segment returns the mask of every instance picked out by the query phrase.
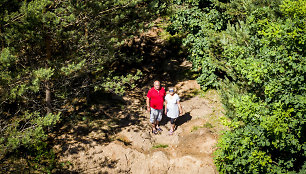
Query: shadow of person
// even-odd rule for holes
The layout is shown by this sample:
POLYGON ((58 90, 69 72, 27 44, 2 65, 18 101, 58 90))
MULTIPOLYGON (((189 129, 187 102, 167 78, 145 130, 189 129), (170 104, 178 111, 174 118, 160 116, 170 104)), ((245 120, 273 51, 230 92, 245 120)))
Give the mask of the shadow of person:
MULTIPOLYGON (((192 119, 192 115, 191 117, 190 112, 188 112, 183 115, 178 117, 175 122, 176 126, 177 127, 178 127, 192 119)), ((165 126, 169 121, 170 123, 170 118, 165 115, 163 115, 162 119, 159 124, 165 126)))
POLYGON ((170 121, 170 118, 168 117, 164 114, 163 113, 162 119, 159 123, 159 125, 164 126, 170 121))
POLYGON ((178 117, 175 123, 176 123, 176 127, 178 127, 192 119, 192 115, 191 117, 190 112, 188 112, 183 115, 178 117))

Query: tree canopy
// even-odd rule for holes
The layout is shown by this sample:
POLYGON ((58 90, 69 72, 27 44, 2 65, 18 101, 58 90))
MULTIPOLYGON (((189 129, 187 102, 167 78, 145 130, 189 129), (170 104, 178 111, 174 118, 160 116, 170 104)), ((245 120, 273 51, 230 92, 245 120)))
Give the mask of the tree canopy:
POLYGON ((91 95, 98 91, 123 95, 126 89, 132 89, 143 73, 136 67, 141 64, 144 58, 136 52, 126 49, 129 40, 150 27, 150 22, 158 18, 164 18, 167 22, 167 30, 183 47, 193 65, 193 70, 199 73, 197 80, 203 90, 214 88, 221 90, 226 115, 230 120, 222 120, 230 129, 224 133, 220 139, 215 155, 215 162, 220 173, 303 173, 306 169, 306 142, 305 126, 306 97, 305 93, 306 57, 306 0, 300 0, 168 0, 62 0, 58 1, 46 0, 1 0, 0 5, 0 148, 0 160, 23 148, 41 154, 46 148, 47 133, 52 131, 57 123, 71 115, 69 108, 81 101, 86 105, 91 102, 91 95))
POLYGON ((214 0, 208 1, 200 0, 192 1, 176 1, 180 8, 171 18, 171 23, 167 29, 170 33, 182 36, 184 45, 189 49, 189 59, 194 63, 194 69, 202 72, 197 80, 205 91, 208 88, 217 88, 222 90, 223 102, 226 109, 226 115, 232 120, 224 122, 232 129, 224 133, 218 144, 218 148, 215 154, 215 163, 221 173, 283 173, 305 171, 306 163, 305 123, 306 119, 305 114, 305 89, 306 61, 305 57, 306 15, 306 1, 302 0, 266 1, 241 0, 223 1, 214 0))
POLYGON ((78 101, 84 101, 90 103, 90 95, 97 91, 109 92, 119 95, 124 94, 126 88, 135 88, 134 82, 140 78, 142 73, 138 70, 129 71, 131 65, 139 64, 142 60, 142 56, 127 54, 121 49, 129 39, 148 28, 148 23, 157 18, 159 14, 163 12, 161 5, 167 3, 162 1, 126 0, 100 1, 90 0, 82 1, 76 0, 62 1, 42 0, 20 1, 16 0, 12 1, 5 0, 0 2, 0 65, 1 69, 0 74, 0 128, 0 160, 10 153, 15 151, 19 148, 36 149, 41 146, 41 142, 47 138, 47 133, 51 131, 53 126, 65 117, 69 117, 68 106, 72 106, 78 101))

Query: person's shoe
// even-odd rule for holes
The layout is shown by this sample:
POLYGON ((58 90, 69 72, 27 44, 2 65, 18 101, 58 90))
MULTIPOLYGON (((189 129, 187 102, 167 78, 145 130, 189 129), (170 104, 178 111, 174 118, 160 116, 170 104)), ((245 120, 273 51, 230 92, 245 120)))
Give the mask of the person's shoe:
POLYGON ((156 135, 157 133, 158 135, 158 131, 157 130, 153 130, 152 133, 156 135))
POLYGON ((164 131, 160 128, 157 128, 157 131, 161 131, 159 132, 164 131))
POLYGON ((171 130, 169 131, 169 135, 173 135, 174 132, 171 130))

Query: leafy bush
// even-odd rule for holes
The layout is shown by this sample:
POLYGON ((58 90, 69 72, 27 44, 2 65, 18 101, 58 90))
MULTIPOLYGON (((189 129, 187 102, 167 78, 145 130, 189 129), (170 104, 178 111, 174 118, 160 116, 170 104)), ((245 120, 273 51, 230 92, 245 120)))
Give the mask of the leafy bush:
POLYGON ((169 9, 167 5, 171 2, 167 0, 157 0, 151 1, 141 0, 97 1, 93 0, 85 1, 57 1, 47 0, 15 1, 2 0, 0 4, 0 94, 0 159, 4 160, 21 149, 40 156, 48 156, 42 154, 49 154, 49 150, 45 145, 48 134, 56 124, 69 116, 70 112, 67 106, 75 107, 75 101, 86 101, 81 104, 88 104, 92 95, 98 90, 109 93, 124 94, 125 90, 135 88, 135 84, 142 76, 141 71, 137 70, 135 64, 141 64, 142 59, 141 55, 127 55, 122 48, 131 38, 147 29, 147 23, 155 20, 158 16, 167 14, 169 9))
POLYGON ((46 132, 53 129, 51 128, 59 121, 60 117, 60 112, 56 115, 50 113, 45 116, 41 116, 38 112, 31 113, 27 112, 22 117, 16 118, 10 122, 2 122, 1 125, 2 128, 0 134, 1 135, 0 142, 0 157, 3 158, 8 152, 12 152, 21 147, 25 147, 30 149, 33 147, 39 146, 39 144, 47 138, 46 132))
POLYGON ((189 52, 189 58, 193 63, 194 69, 202 72, 197 80, 204 90, 208 88, 218 88, 222 91, 223 103, 226 109, 227 115, 231 120, 224 123, 232 129, 224 134, 218 144, 218 148, 216 152, 215 161, 220 173, 277 173, 302 172, 306 158, 305 127, 306 120, 305 113, 306 109, 305 102, 305 78, 306 74, 305 43, 306 30, 305 21, 305 0, 293 1, 289 0, 279 1, 250 1, 234 0, 232 1, 213 1, 209 7, 201 8, 199 4, 189 3, 184 5, 172 17, 168 29, 170 33, 183 33, 186 37, 182 40, 189 52))

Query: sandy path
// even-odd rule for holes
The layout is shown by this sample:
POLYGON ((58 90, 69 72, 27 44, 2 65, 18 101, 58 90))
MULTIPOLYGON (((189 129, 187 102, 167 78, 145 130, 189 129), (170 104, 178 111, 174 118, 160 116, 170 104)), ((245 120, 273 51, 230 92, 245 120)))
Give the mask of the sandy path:
POLYGON ((88 134, 82 135, 83 129, 86 125, 79 124, 77 127, 71 128, 69 132, 61 135, 56 138, 59 143, 55 145, 55 149, 60 159, 66 166, 67 171, 73 171, 77 173, 131 173, 136 174, 151 173, 149 174, 160 173, 176 174, 183 173, 191 173, 212 174, 217 173, 216 167, 213 163, 213 153, 217 139, 218 133, 222 128, 219 124, 218 118, 222 116, 221 112, 222 108, 216 91, 208 91, 203 98, 199 95, 195 95, 195 91, 199 91, 199 86, 194 79, 177 83, 178 93, 182 99, 181 103, 183 107, 184 113, 178 120, 178 125, 177 129, 173 135, 169 135, 170 123, 164 120, 161 124, 162 132, 157 135, 152 134, 147 113, 142 109, 140 100, 132 100, 129 109, 137 109, 139 114, 139 124, 131 124, 122 128, 121 131, 113 135, 111 142, 103 142, 104 133, 102 127, 90 130, 88 134))

